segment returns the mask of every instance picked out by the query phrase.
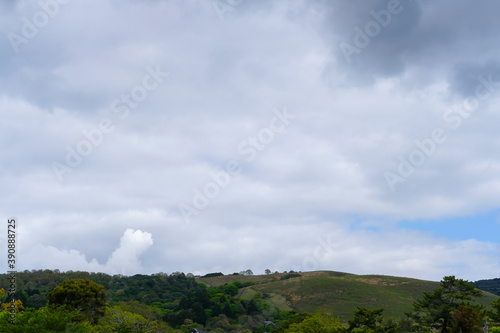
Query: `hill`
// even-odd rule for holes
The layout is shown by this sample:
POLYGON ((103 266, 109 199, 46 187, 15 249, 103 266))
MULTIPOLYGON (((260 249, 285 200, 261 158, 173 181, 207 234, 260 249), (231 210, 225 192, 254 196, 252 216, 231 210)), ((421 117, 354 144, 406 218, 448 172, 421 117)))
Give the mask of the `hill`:
POLYGON ((475 282, 476 288, 486 291, 487 291, 493 294, 500 296, 500 278, 495 278, 497 279, 480 280, 475 282))
MULTIPOLYGON (((244 328, 254 332, 267 318, 278 324, 286 319, 290 310, 312 314, 321 309, 330 312, 344 324, 352 317, 356 307, 361 306, 371 309, 384 308, 384 318, 403 318, 406 312, 410 311, 415 300, 422 298, 424 292, 431 292, 439 287, 441 283, 408 278, 377 275, 357 275, 339 272, 325 271, 298 273, 279 273, 263 275, 222 275, 215 273, 199 278, 181 273, 125 276, 83 272, 63 272, 46 270, 20 272, 16 273, 16 291, 15 298, 21 300, 24 306, 40 310, 47 303, 47 293, 62 282, 69 279, 89 279, 105 287, 109 306, 118 311, 129 311, 146 314, 149 319, 163 322, 177 328, 182 327, 187 320, 209 329, 220 327, 229 332, 244 328)), ((499 297, 485 291, 483 296, 478 302, 488 307, 499 297)), ((0 274, 0 288, 8 289, 9 280, 7 274, 0 274)), ((2 302, 8 300, 5 294, 2 302)))
MULTIPOLYGON (((424 292, 431 292, 439 287, 439 282, 434 282, 408 278, 376 275, 357 275, 339 272, 325 271, 299 273, 302 276, 282 280, 286 275, 282 273, 256 276, 231 275, 197 279, 198 281, 210 286, 217 286, 236 281, 256 283, 255 284, 239 290, 239 297, 250 299, 258 293, 262 293, 262 298, 272 305, 282 310, 295 310, 301 312, 313 313, 319 309, 333 310, 335 316, 339 317, 342 322, 348 322, 357 306, 363 306, 369 308, 385 308, 384 316, 391 318, 403 317, 405 312, 410 311, 414 301, 421 298, 424 292)), ((477 302, 488 307, 499 297, 484 291, 484 296, 477 302)))

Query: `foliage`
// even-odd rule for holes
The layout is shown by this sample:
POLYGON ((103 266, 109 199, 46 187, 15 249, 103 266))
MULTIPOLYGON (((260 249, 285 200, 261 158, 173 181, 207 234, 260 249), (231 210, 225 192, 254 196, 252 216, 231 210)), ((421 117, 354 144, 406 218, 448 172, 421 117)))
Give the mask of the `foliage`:
POLYGON ((286 274, 283 274, 285 275, 281 276, 280 280, 286 280, 292 278, 300 277, 302 275, 299 273, 290 273, 286 274))
POLYGON ((68 311, 64 306, 56 308, 50 307, 44 307, 37 310, 33 309, 29 309, 16 315, 14 324, 10 322, 10 314, 4 310, 0 315, 0 332, 25 333, 65 332, 70 325, 73 329, 72 332, 77 332, 86 326, 83 324, 72 324, 72 322, 78 315, 78 311, 68 311))
POLYGON ((407 315, 415 321, 417 327, 430 330, 434 329, 439 330, 444 333, 465 324, 466 322, 473 321, 476 316, 482 314, 484 310, 482 306, 476 305, 470 305, 468 302, 474 297, 480 297, 483 293, 475 288, 474 284, 464 280, 455 278, 455 276, 445 276, 441 282, 439 288, 429 293, 424 293, 423 298, 414 302, 414 312, 407 315))
POLYGON ((226 321, 236 321, 243 316, 251 316, 260 315, 264 310, 269 315, 277 315, 279 311, 271 308, 261 299, 261 295, 256 295, 255 299, 247 300, 240 299, 235 297, 239 289, 249 284, 236 281, 235 282, 214 287, 193 290, 186 295, 181 297, 176 307, 162 318, 171 325, 179 328, 188 319, 205 326, 205 325, 221 327, 224 326, 226 321))
POLYGON ((17 315, 15 324, 10 323, 10 315, 6 312, 0 313, 0 332, 25 333, 42 333, 65 332, 80 333, 137 332, 173 332, 173 329, 160 320, 152 320, 141 315, 124 310, 121 306, 117 306, 109 308, 105 316, 100 319, 98 323, 91 325, 87 323, 78 322, 78 310, 69 311, 64 305, 59 307, 43 307, 37 310, 31 309, 17 315))
POLYGON ((490 327, 490 328, 489 332, 492 333, 500 333, 500 327, 499 327, 493 326, 495 327, 490 327))
POLYGON ((482 280, 476 281, 475 284, 476 288, 492 293, 496 295, 500 296, 500 278, 494 278, 496 279, 482 280))
MULTIPOLYGON (((112 305, 122 301, 136 300, 149 305, 154 304, 159 307, 168 308, 172 306, 171 304, 191 290, 200 288, 195 279, 178 272, 169 275, 165 273, 159 273, 151 275, 133 275, 135 276, 110 275, 102 273, 76 272, 71 271, 63 272, 48 270, 35 270, 27 271, 16 273, 16 278, 17 290, 15 298, 20 299, 25 307, 39 308, 45 306, 47 299, 47 293, 64 281, 70 279, 87 279, 92 281, 105 287, 107 291, 107 298, 112 305)), ((0 274, 0 287, 3 280, 6 281, 8 276, 5 274, 0 274)))
POLYGON ((453 332, 483 333, 484 318, 484 312, 476 306, 472 306, 468 304, 463 304, 458 306, 456 310, 452 312, 454 323, 452 329, 453 332))
POLYGON ((49 306, 58 307, 65 305, 69 311, 75 310, 79 311, 79 320, 96 323, 99 318, 104 316, 106 303, 106 292, 104 287, 92 281, 85 279, 74 279, 65 281, 53 289, 47 296, 49 306))
MULTIPOLYGON (((19 299, 13 299, 9 302, 5 303, 1 303, 1 309, 4 311, 9 311, 13 308, 16 313, 23 312, 24 308, 22 301, 19 299)), ((0 289, 0 299, 3 299, 5 295, 5 291, 2 287, 2 289, 0 289)))
POLYGON ((278 327, 273 330, 273 333, 282 333, 286 332, 287 329, 294 324, 297 324, 302 322, 306 319, 310 317, 311 317, 311 315, 307 313, 300 313, 296 311, 290 311, 285 319, 278 327))
POLYGON ((205 278, 210 277, 224 276, 224 274, 220 272, 216 272, 218 273, 209 273, 201 277, 205 278))
POLYGON ((399 332, 399 326, 395 323, 391 322, 384 325, 383 321, 383 315, 384 309, 381 308, 372 310, 362 307, 358 307, 354 313, 354 318, 348 321, 349 325, 348 330, 350 332, 361 332, 365 333, 380 332, 399 332))
POLYGON ((493 302, 492 305, 493 310, 488 313, 489 316, 491 321, 496 324, 499 325, 500 325, 500 297, 499 299, 493 302))
POLYGON ((314 317, 311 317, 306 319, 302 322, 297 324, 293 324, 284 332, 287 333, 326 333, 328 332, 326 327, 318 318, 314 317))
POLYGON ((103 332, 167 332, 171 329, 167 325, 160 320, 157 319, 147 318, 140 314, 131 312, 124 309, 124 306, 115 306, 107 309, 106 314, 99 322, 99 324, 92 329, 92 332, 98 333, 103 332))
POLYGON ((290 324, 289 327, 283 330, 284 333, 327 333, 346 332, 346 328, 342 325, 337 317, 332 316, 333 312, 329 311, 319 310, 313 316, 308 316, 300 322, 290 324))
MULTIPOLYGON (((199 279, 181 273, 126 276, 81 272, 61 272, 45 270, 18 273, 16 298, 18 309, 14 326, 9 321, 10 303, 5 303, 0 309, 0 332, 72 332, 76 333, 133 332, 151 332, 186 333, 195 328, 200 332, 262 333, 266 330, 273 333, 380 332, 402 332, 439 330, 448 332, 479 333, 484 323, 485 314, 484 308, 471 302, 481 292, 470 287, 470 283, 446 276, 437 289, 439 283, 400 278, 380 276, 357 276, 343 273, 327 272, 312 275, 292 272, 283 275, 267 274, 258 276, 244 275, 220 275, 199 279), (409 298, 415 299, 422 295, 423 299, 414 303, 414 311, 408 319, 398 320, 398 314, 410 307, 409 298), (288 311, 291 307, 302 310, 296 303, 297 299, 310 305, 303 313, 288 311), (86 293, 95 290, 103 302, 92 301, 94 295, 87 299, 86 293), (100 311, 85 308, 86 303, 103 305, 100 311), (335 318, 332 311, 314 311, 323 305, 335 308, 335 318), (387 320, 382 316, 387 313, 380 305, 391 308, 387 320), (67 294, 56 302, 55 294, 62 295, 61 289, 67 294), (273 321, 277 326, 268 325, 266 329, 263 321, 273 321), (441 315, 446 314, 448 319, 445 326, 441 315), (348 327, 342 326, 339 313, 343 322, 349 321, 348 327), (404 307, 400 312, 394 311, 395 307, 404 307), (300 280, 289 280, 300 275, 300 280), (440 318, 431 321, 434 315, 440 318)), ((487 313, 492 325, 499 326, 500 312, 500 300, 495 299, 493 310, 487 313)), ((489 305, 493 300, 491 295, 481 301, 489 305)))

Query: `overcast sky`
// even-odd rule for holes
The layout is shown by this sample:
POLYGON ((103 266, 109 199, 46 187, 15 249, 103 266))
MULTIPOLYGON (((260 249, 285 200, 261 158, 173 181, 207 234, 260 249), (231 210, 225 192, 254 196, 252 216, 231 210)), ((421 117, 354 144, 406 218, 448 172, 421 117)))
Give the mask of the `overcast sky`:
POLYGON ((85 270, 127 275, 178 271, 202 274, 219 271, 228 274, 248 269, 260 275, 268 268, 274 271, 332 270, 360 274, 383 274, 438 280, 447 275, 473 280, 500 277, 500 134, 500 47, 498 41, 500 3, 491 0, 478 3, 462 0, 433 1, 249 0, 40 0, 0 1, 0 210, 6 225, 1 240, 5 247, 8 217, 18 218, 18 270, 35 269, 85 270))

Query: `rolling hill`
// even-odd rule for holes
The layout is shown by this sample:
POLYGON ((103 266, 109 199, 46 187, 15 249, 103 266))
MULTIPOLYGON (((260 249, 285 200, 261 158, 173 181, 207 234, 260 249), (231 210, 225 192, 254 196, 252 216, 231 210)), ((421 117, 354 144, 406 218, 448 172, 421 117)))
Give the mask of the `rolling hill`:
MULTIPOLYGON (((439 287, 439 282, 434 282, 408 278, 377 275, 358 275, 329 271, 318 271, 314 272, 303 272, 300 277, 280 280, 286 274, 280 273, 253 276, 243 275, 232 275, 202 278, 197 280, 209 286, 217 286, 236 281, 256 283, 254 285, 240 289, 239 296, 245 299, 251 299, 256 293, 261 293, 264 300, 282 310, 295 310, 302 312, 314 313, 318 309, 332 310, 334 315, 344 322, 351 318, 353 313, 357 306, 363 306, 371 309, 378 308, 385 308, 384 316, 390 318, 403 317, 405 312, 410 311, 415 300, 422 298, 422 293, 432 291, 439 287)), ((485 291, 483 297, 477 302, 488 307, 499 297, 485 291)))

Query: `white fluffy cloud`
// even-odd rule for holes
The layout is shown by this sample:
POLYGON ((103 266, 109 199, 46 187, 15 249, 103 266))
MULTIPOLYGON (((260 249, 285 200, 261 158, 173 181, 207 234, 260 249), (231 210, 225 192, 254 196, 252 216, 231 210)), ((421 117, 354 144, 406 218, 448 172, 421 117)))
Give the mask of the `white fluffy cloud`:
MULTIPOLYGON (((27 269, 58 269, 62 271, 72 270, 77 271, 104 272, 110 274, 117 274, 130 275, 142 273, 144 268, 139 257, 146 252, 153 244, 152 234, 139 230, 127 229, 120 240, 120 245, 109 257, 108 261, 104 264, 100 264, 95 258, 89 261, 86 259, 86 255, 75 249, 65 250, 60 250, 53 246, 40 244, 35 245, 27 251, 23 250, 20 255, 27 259, 20 265, 27 269)), ((90 243, 93 240, 89 239, 90 243)))

